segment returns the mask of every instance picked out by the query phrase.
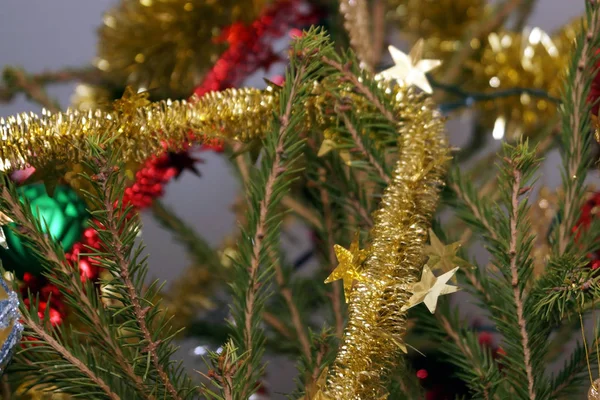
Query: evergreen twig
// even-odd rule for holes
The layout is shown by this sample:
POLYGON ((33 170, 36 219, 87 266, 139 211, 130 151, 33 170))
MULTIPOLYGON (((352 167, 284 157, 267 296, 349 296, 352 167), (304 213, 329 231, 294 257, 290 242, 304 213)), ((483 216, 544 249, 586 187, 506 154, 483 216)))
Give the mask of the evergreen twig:
POLYGON ((517 245, 520 238, 520 233, 517 226, 520 220, 519 212, 520 204, 519 197, 527 192, 530 189, 522 187, 522 174, 519 161, 511 161, 513 178, 511 196, 510 218, 509 222, 510 228, 510 239, 508 253, 510 263, 511 283, 513 290, 514 301, 516 305, 517 319, 521 335, 521 338, 525 368, 528 383, 529 399, 535 400, 536 396, 534 388, 534 381, 531 362, 531 356, 529 339, 529 335, 526 328, 527 323, 524 317, 522 290, 522 285, 519 285, 520 272, 519 271, 517 245))
POLYGON ((323 63, 330 66, 339 72, 346 79, 362 94, 368 99, 387 120, 394 125, 397 125, 397 121, 392 110, 388 109, 384 104, 383 101, 352 72, 349 65, 343 65, 335 60, 325 56, 324 55, 321 59, 323 63))
MULTIPOLYGON (((328 265, 330 269, 329 274, 336 264, 336 257, 334 251, 334 246, 333 219, 329 194, 324 185, 320 185, 320 193, 325 225, 327 253, 328 265)), ((335 326, 336 334, 340 339, 343 334, 344 325, 342 305, 340 300, 341 296, 341 282, 333 282, 331 298, 333 312, 335 319, 335 326)), ((321 170, 319 175, 322 183, 325 183, 325 171, 321 170)))
POLYGON ((73 355, 71 351, 70 351, 60 343, 51 335, 47 333, 44 327, 28 315, 23 315, 22 317, 25 324, 41 339, 49 346, 53 349, 62 357, 78 369, 96 384, 100 388, 104 391, 109 398, 115 400, 119 400, 122 398, 115 393, 114 393, 105 381, 94 373, 85 363, 73 355))
POLYGON ((587 169, 591 162, 590 151, 592 136, 589 117, 591 106, 588 102, 588 96, 592 80, 597 72, 596 60, 598 59, 596 52, 600 44, 600 14, 597 0, 586 1, 587 17, 587 29, 579 35, 578 41, 565 83, 563 98, 564 105, 561 109, 562 123, 563 164, 564 170, 562 174, 564 197, 561 201, 560 210, 561 219, 556 232, 556 237, 552 252, 557 256, 562 256, 573 243, 573 230, 579 216, 584 191, 583 187, 587 169))
MULTIPOLYGON (((268 211, 272 206, 273 195, 277 178, 280 175, 284 172, 284 161, 283 156, 285 151, 284 143, 289 126, 295 96, 299 88, 303 74, 303 67, 300 72, 295 76, 284 112, 280 118, 281 124, 279 130, 278 140, 275 149, 275 154, 270 173, 267 177, 265 185, 264 196, 259 205, 258 215, 259 216, 252 241, 253 245, 253 249, 248 272, 249 276, 248 290, 245 301, 244 332, 244 338, 245 350, 250 358, 251 357, 255 340, 254 337, 253 316, 255 313, 255 301, 259 287, 258 276, 260 263, 262 258, 261 253, 263 246, 263 241, 267 233, 267 225, 268 211)), ((247 382, 244 393, 248 393, 251 380, 252 368, 248 368, 246 375, 247 382)))
MULTIPOLYGON (((115 334, 107 323, 108 319, 104 314, 103 310, 94 305, 90 297, 95 295, 94 291, 89 288, 84 288, 79 276, 66 261, 62 252, 57 251, 56 246, 47 235, 43 234, 28 217, 19 206, 7 187, 2 187, 2 198, 6 205, 21 223, 21 232, 32 240, 36 247, 36 251, 43 255, 43 259, 51 266, 51 270, 60 275, 57 277, 51 276, 50 280, 70 295, 65 298, 82 321, 87 321, 93 330, 91 334, 97 341, 95 344, 105 346, 108 352, 119 367, 133 383, 138 393, 143 398, 153 400, 154 396, 149 394, 140 376, 136 374, 132 362, 124 353, 122 345, 115 338, 115 334)), ((72 355, 67 360, 72 361, 72 355)), ((36 334, 40 335, 37 329, 36 334)))
POLYGON ((1 98, 10 101, 15 93, 20 92, 25 93, 27 97, 36 102, 51 112, 60 112, 60 104, 55 100, 50 98, 41 83, 26 74, 23 70, 17 69, 5 69, 3 72, 4 81, 8 84, 6 88, 0 88, 0 94, 1 98))
POLYGON ((354 142, 362 154, 376 171, 380 179, 384 182, 389 185, 390 181, 390 173, 384 170, 384 166, 380 164, 370 151, 368 151, 363 142, 355 126, 350 119, 346 113, 340 110, 337 110, 337 115, 340 116, 351 135, 354 142))
POLYGON ((111 173, 111 164, 104 162, 105 168, 101 170, 96 179, 103 193, 101 194, 106 212, 106 222, 104 225, 104 229, 111 234, 115 240, 112 244, 115 250, 114 255, 116 264, 120 271, 120 275, 127 290, 129 298, 133 308, 133 312, 146 343, 146 350, 162 382, 172 398, 178 400, 183 400, 175 388, 163 366, 162 361, 156 349, 160 343, 151 332, 146 320, 146 316, 151 307, 143 305, 145 301, 140 299, 137 290, 136 285, 134 284, 129 262, 125 257, 126 247, 118 238, 120 237, 120 228, 118 224, 122 217, 118 215, 117 210, 115 210, 111 183, 103 177, 111 173))
POLYGON ((293 325, 302 351, 308 362, 311 363, 312 361, 311 345, 307 334, 305 330, 305 325, 302 320, 299 310, 295 303, 291 288, 289 287, 283 272, 280 260, 279 260, 271 250, 270 254, 271 260, 275 273, 275 277, 281 294, 285 301, 288 308, 293 325))

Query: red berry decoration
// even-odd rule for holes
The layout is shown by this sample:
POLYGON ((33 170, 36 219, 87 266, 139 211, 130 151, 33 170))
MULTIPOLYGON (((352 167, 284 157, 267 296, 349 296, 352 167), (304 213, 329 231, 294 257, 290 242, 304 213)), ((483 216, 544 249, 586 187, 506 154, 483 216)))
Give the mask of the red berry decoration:
POLYGON ((419 369, 416 374, 417 378, 421 379, 426 379, 428 377, 428 373, 426 369, 419 369))

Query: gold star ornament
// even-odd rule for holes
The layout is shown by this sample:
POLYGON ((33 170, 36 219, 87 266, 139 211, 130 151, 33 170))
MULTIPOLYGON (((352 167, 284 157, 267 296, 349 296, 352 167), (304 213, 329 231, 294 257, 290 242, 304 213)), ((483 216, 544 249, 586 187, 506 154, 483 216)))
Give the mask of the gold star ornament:
POLYGON ((386 79, 395 80, 402 86, 416 86, 425 92, 431 94, 433 90, 426 76, 426 73, 440 66, 441 60, 422 59, 424 42, 421 38, 413 47, 408 55, 393 46, 389 46, 388 48, 394 62, 394 66, 380 73, 379 76, 386 79))
POLYGON ((439 269, 444 272, 447 272, 451 270, 455 267, 470 266, 468 262, 457 256, 457 253, 460 248, 461 244, 460 242, 456 242, 446 245, 442 243, 435 233, 430 228, 429 235, 430 244, 424 247, 424 252, 429 258, 427 264, 434 270, 439 269))
POLYGON ((355 280, 360 281, 364 281, 364 277, 361 276, 359 269, 366 257, 366 251, 359 249, 358 239, 356 239, 351 245, 349 250, 336 244, 334 247, 336 257, 339 263, 332 273, 326 278, 325 283, 329 283, 341 279, 343 280, 344 292, 346 302, 348 302, 351 291, 355 280))
POLYGON ((451 285, 447 285, 447 283, 452 277, 458 269, 457 267, 450 271, 449 271, 438 277, 435 277, 429 266, 425 265, 423 269, 421 280, 413 285, 412 290, 413 294, 409 300, 408 305, 403 306, 401 310, 405 311, 421 303, 424 303, 431 313, 435 313, 438 300, 441 295, 450 294, 459 290, 459 288, 451 285))
POLYGON ((299 400, 332 400, 323 393, 324 388, 325 390, 327 373, 328 368, 324 368, 316 382, 313 382, 308 385, 307 384, 305 396, 299 400))

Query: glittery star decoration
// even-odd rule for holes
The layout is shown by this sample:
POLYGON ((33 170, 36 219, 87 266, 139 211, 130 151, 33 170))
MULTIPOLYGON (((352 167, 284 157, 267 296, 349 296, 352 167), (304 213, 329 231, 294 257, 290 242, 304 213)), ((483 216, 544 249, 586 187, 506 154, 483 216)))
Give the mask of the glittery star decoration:
POLYGON ((400 85, 413 86, 417 86, 425 92, 431 94, 433 91, 425 74, 441 65, 441 60, 422 59, 424 42, 421 38, 413 47, 408 55, 393 46, 388 47, 390 53, 395 65, 379 74, 383 78, 396 80, 400 85))
POLYGON ((430 228, 429 235, 430 244, 424 247, 424 253, 429 257, 428 264, 432 270, 439 269, 445 272, 447 272, 458 266, 466 266, 470 264, 456 255, 461 245, 460 241, 447 245, 442 243, 434 232, 430 228))
POLYGON ((332 400, 327 396, 321 391, 325 388, 326 382, 327 372, 328 368, 327 367, 323 369, 316 382, 313 382, 308 385, 307 384, 305 396, 300 400, 332 400))
MULTIPOLYGON (((333 140, 329 139, 324 139, 318 152, 318 157, 321 157, 325 155, 336 148, 336 144, 333 140)), ((342 159, 347 165, 351 165, 352 159, 349 151, 345 149, 339 150, 339 154, 342 159)))
POLYGON ((358 238, 351 244, 350 249, 346 249, 343 247, 336 244, 334 247, 336 257, 339 263, 332 273, 326 278, 325 283, 329 283, 341 279, 343 280, 344 292, 346 302, 348 302, 351 290, 355 280, 364 281, 364 279, 359 272, 359 268, 366 256, 367 252, 359 249, 358 238))
POLYGON ((13 220, 4 214, 5 213, 0 212, 0 244, 4 249, 8 249, 8 246, 5 235, 3 225, 5 225, 13 222, 13 220))
POLYGON ((451 270, 436 278, 429 266, 425 265, 423 269, 421 280, 413 285, 412 290, 413 294, 409 300, 409 304, 402 307, 402 310, 407 310, 421 303, 424 303, 431 313, 434 314, 437 304, 438 298, 442 295, 454 293, 460 289, 458 287, 446 284, 452 277, 458 268, 451 270))

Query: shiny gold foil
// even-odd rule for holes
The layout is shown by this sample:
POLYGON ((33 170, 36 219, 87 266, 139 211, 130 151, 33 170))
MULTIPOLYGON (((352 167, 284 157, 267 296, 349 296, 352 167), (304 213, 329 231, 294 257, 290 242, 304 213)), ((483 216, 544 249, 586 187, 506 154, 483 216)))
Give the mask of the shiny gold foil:
POLYGON ((145 105, 133 110, 125 109, 110 111, 86 111, 68 110, 63 113, 52 114, 46 111, 40 116, 32 113, 0 118, 0 167, 5 170, 16 170, 30 165, 41 168, 56 164, 77 163, 87 154, 86 139, 90 134, 107 133, 114 139, 113 146, 121 146, 124 160, 139 162, 164 151, 163 142, 175 144, 193 140, 189 132, 196 132, 195 141, 202 141, 201 135, 244 141, 260 137, 269 125, 277 96, 274 92, 251 89, 230 89, 222 92, 212 93, 191 101, 162 101, 145 105))
MULTIPOLYGON (((537 27, 520 33, 504 32, 490 34, 480 55, 467 63, 467 69, 471 71, 473 77, 466 85, 469 91, 480 93, 492 93, 513 89, 533 89, 559 99, 562 86, 562 77, 567 67, 572 43, 567 35, 558 34, 555 39, 537 27)), ((521 92, 487 101, 476 103, 482 114, 485 127, 495 130, 493 136, 497 139, 504 137, 515 139, 523 135, 528 136, 540 131, 556 115, 558 103, 541 94, 521 92)))
POLYGON ((118 5, 106 13, 99 34, 98 57, 95 61, 95 65, 114 81, 124 86, 128 84, 140 88, 159 88, 157 94, 163 97, 186 97, 190 95, 194 86, 198 84, 203 75, 214 63, 225 48, 225 44, 215 42, 224 28, 235 22, 249 22, 256 18, 268 0, 222 0, 214 1, 192 0, 121 0, 118 5))
POLYGON ((370 14, 367 0, 340 0, 340 12, 344 19, 344 26, 349 36, 352 47, 360 60, 369 68, 373 68, 373 47, 371 31, 369 24, 370 18, 370 14))
POLYGON ((385 191, 379 208, 374 214, 374 227, 370 233, 370 246, 366 249, 368 254, 362 270, 363 280, 356 284, 349 297, 349 319, 335 363, 329 370, 325 395, 330 399, 361 400, 386 398, 385 384, 387 375, 399 356, 406 328, 406 313, 401 308, 409 302, 412 284, 418 281, 426 257, 423 253, 431 218, 436 208, 439 191, 443 183, 449 149, 444 132, 444 122, 431 100, 416 94, 411 90, 401 89, 392 94, 397 106, 396 117, 401 122, 398 126, 399 144, 399 157, 392 181, 385 191))

